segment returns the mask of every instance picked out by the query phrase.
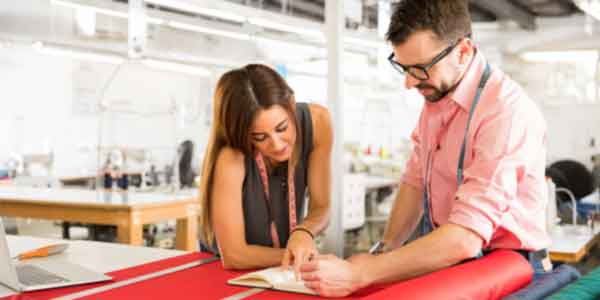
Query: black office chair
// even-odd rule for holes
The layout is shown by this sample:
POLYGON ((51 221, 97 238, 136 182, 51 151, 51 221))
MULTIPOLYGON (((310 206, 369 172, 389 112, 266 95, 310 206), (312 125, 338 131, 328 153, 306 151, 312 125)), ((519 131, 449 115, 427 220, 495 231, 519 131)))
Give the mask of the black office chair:
MULTIPOLYGON (((556 186, 556 187, 565 188, 572 192, 577 201, 590 194, 594 190, 592 173, 582 164, 573 160, 561 160, 550 165, 546 170, 546 175, 552 179, 556 186)), ((558 213, 563 223, 572 223, 572 209, 571 200, 566 193, 557 193, 556 196, 558 207, 558 213)), ((578 223, 585 222, 585 218, 578 218, 578 223)))
POLYGON ((564 187, 570 190, 578 200, 590 194, 594 189, 593 177, 590 170, 587 169, 582 163, 572 160, 561 160, 550 165, 549 169, 551 169, 550 176, 558 187, 564 187), (558 174, 558 177, 553 177, 552 174, 558 174))
POLYGON ((3 224, 5 229, 6 234, 18 235, 18 229, 16 220, 13 218, 5 217, 1 217, 0 220, 3 224))
POLYGON ((181 188, 188 187, 192 187, 193 185, 196 174, 193 169, 192 165, 192 161, 194 153, 194 143, 189 140, 184 140, 180 145, 178 149, 179 157, 178 168, 179 166, 179 180, 181 188))

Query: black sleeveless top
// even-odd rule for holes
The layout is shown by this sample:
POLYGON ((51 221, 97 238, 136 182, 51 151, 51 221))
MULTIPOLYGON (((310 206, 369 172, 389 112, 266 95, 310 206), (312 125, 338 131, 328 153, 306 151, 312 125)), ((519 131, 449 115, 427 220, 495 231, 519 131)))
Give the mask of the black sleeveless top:
MULTIPOLYGON (((245 176, 242 191, 242 196, 245 227, 245 236, 247 244, 273 247, 272 238, 270 232, 269 214, 263 186, 258 168, 254 157, 245 157, 245 176)), ((304 215, 305 197, 308 181, 308 169, 309 157, 313 147, 313 138, 312 117, 307 103, 296 103, 296 109, 297 125, 300 131, 296 138, 302 143, 300 156, 295 169, 296 214, 297 218, 297 224, 300 224, 304 215)), ((288 167, 286 162, 271 170, 269 177, 269 185, 272 209, 281 247, 285 248, 289 237, 289 211, 287 181, 288 167)))

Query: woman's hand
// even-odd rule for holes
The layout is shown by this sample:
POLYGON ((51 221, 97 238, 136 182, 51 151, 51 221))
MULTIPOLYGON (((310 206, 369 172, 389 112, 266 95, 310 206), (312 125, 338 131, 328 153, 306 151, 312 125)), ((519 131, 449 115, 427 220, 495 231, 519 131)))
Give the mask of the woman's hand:
POLYGON ((308 262, 312 257, 318 254, 313 236, 308 232, 304 230, 294 230, 289 238, 282 262, 282 269, 287 270, 292 262, 296 280, 300 279, 300 267, 304 262, 308 262))

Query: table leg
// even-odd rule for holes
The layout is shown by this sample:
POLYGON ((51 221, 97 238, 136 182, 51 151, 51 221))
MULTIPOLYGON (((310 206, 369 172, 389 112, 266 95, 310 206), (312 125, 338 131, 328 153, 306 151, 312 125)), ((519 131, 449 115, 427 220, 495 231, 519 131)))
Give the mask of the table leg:
POLYGON ((120 243, 123 243, 138 246, 144 246, 143 235, 143 224, 137 224, 134 222, 130 222, 126 224, 121 224, 117 226, 117 238, 120 243))
POLYGON ((198 251, 197 232, 197 215, 193 215, 181 219, 177 219, 176 230, 176 249, 180 250, 191 251, 198 251))
POLYGON ((70 239, 70 222, 65 222, 67 221, 63 222, 62 223, 62 238, 65 239, 70 239))

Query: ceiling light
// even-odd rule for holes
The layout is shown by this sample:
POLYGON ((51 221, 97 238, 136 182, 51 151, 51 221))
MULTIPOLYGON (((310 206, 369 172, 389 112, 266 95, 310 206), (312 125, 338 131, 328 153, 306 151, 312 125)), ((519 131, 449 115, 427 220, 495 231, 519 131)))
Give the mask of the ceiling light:
POLYGON ((573 50, 571 51, 532 51, 523 53, 521 56, 522 59, 533 62, 577 62, 581 61, 592 62, 596 62, 598 58, 598 52, 590 50, 573 50))
POLYGON ((143 59, 142 63, 151 68, 182 73, 193 75, 197 75, 207 77, 211 75, 210 71, 202 67, 192 66, 180 63, 170 62, 161 60, 151 59, 143 59))
POLYGON ((351 37, 345 37, 344 40, 347 43, 363 46, 373 48, 378 48, 386 45, 385 44, 385 43, 379 41, 371 40, 363 38, 351 37))
POLYGON ((180 1, 170 0, 145 0, 145 2, 150 3, 157 5, 168 7, 187 12, 196 13, 202 15, 215 17, 223 19, 240 23, 245 22, 246 18, 242 16, 236 14, 221 10, 213 9, 209 8, 201 7, 180 1))
POLYGON ((82 34, 86 36, 93 36, 96 31, 96 12, 90 9, 77 9, 75 13, 75 19, 77 27, 82 34))
POLYGON ((33 48, 39 52, 44 54, 60 56, 67 57, 79 60, 93 61, 114 64, 120 64, 124 62, 125 58, 121 56, 114 54, 107 54, 72 48, 63 46, 53 45, 47 45, 40 41, 33 43, 33 48))
POLYGON ((114 10, 102 8, 94 6, 80 4, 67 1, 59 0, 51 0, 51 4, 63 6, 77 9, 80 8, 90 9, 96 12, 104 14, 122 18, 127 18, 128 14, 126 12, 122 12, 114 10))
POLYGON ((201 26, 193 25, 185 23, 174 21, 169 21, 168 25, 175 28, 191 31, 214 35, 216 35, 228 37, 241 40, 249 40, 250 36, 247 34, 230 31, 223 30, 212 28, 201 26))
POLYGON ((298 26, 293 26, 264 19, 260 18, 249 18, 248 21, 251 24, 266 28, 272 29, 274 30, 288 32, 306 36, 315 37, 323 41, 324 41, 324 35, 322 31, 314 29, 304 29, 298 26))
MULTIPOLYGON (((274 30, 297 34, 303 36, 315 38, 320 43, 325 43, 325 36, 323 32, 314 26, 308 26, 314 28, 308 28, 302 25, 290 25, 261 18, 252 17, 247 19, 244 16, 222 10, 202 7, 175 0, 145 0, 145 2, 170 7, 184 11, 216 17, 223 19, 241 23, 246 22, 257 26, 274 30)), ((242 40, 250 40, 251 36, 249 34, 197 25, 176 21, 167 21, 164 19, 147 16, 146 18, 147 22, 159 25, 166 25, 179 29, 232 38, 242 40)), ((57 5, 74 8, 82 8, 89 9, 98 13, 109 15, 122 18, 128 18, 128 12, 124 10, 113 9, 72 2, 68 0, 50 0, 52 4, 57 5)), ((371 48, 379 48, 383 43, 372 40, 356 37, 345 37, 344 42, 371 48)))
MULTIPOLYGON (((60 6, 69 7, 75 9, 87 9, 93 11, 97 13, 108 15, 121 18, 128 18, 128 12, 113 9, 109 9, 91 5, 87 5, 61 0, 51 0, 51 4, 60 6)), ((164 24, 166 22, 161 19, 147 16, 146 18, 147 22, 158 25, 164 24)))
POLYGON ((600 20, 600 1, 596 0, 573 0, 573 1, 581 10, 597 19, 598 20, 600 20))

